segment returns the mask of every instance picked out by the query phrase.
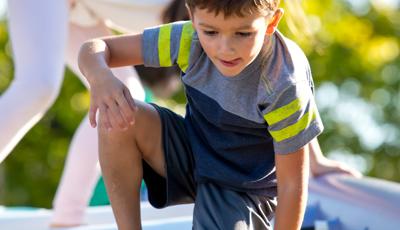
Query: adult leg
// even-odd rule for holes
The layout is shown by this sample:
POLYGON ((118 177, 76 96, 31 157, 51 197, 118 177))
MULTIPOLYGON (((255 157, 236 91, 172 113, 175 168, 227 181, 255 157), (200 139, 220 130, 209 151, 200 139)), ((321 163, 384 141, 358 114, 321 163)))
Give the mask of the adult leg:
POLYGON ((119 229, 141 229, 140 220, 140 202, 139 195, 140 187, 143 175, 142 168, 142 158, 159 174, 165 177, 166 173, 164 156, 162 148, 161 133, 161 122, 158 112, 150 105, 136 101, 138 108, 135 118, 135 125, 129 127, 127 131, 120 131, 116 129, 109 131, 103 127, 103 124, 99 124, 99 157, 104 179, 113 210, 117 223, 119 229))
POLYGON ((62 227, 77 226, 83 223, 84 214, 93 190, 99 177, 100 173, 98 165, 98 153, 97 130, 90 127, 87 115, 76 131, 70 145, 61 180, 58 187, 53 203, 53 215, 51 221, 51 227, 62 227))
POLYGON ((64 66, 64 58, 65 43, 67 36, 67 5, 65 1, 44 0, 40 1, 22 0, 8 0, 9 20, 9 30, 12 43, 13 55, 15 66, 15 75, 13 81, 8 89, 0 96, 0 126, 2 130, 0 133, 0 162, 2 162, 24 135, 28 132, 31 127, 37 123, 54 101, 58 94, 62 81, 64 66))
MULTIPOLYGON (((88 120, 86 116, 77 130, 71 143, 64 169, 62 178, 53 202, 53 216, 51 222, 53 227, 58 227, 73 226, 82 224, 85 210, 87 206, 96 182, 100 173, 97 166, 98 160, 98 146, 97 133, 96 129, 91 128, 88 120)), ((70 23, 70 30, 69 44, 67 54, 67 61, 69 66, 80 78, 87 87, 87 85, 80 73, 77 64, 77 54, 82 43, 86 40, 96 37, 110 35, 111 33, 104 24, 101 23, 93 27, 81 27, 70 23)), ((135 71, 132 67, 114 68, 113 73, 127 85, 135 99, 144 100, 144 91, 142 86, 135 71)))

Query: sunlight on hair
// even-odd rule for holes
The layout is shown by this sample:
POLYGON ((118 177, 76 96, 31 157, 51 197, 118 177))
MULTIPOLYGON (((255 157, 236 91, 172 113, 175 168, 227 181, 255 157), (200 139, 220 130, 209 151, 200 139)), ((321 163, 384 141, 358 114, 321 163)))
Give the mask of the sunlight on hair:
POLYGON ((309 43, 306 45, 311 45, 315 42, 314 35, 314 31, 311 30, 309 19, 307 17, 302 6, 301 0, 287 0, 283 1, 283 5, 286 11, 285 14, 287 24, 289 29, 291 33, 295 34, 298 40, 299 40, 303 43, 309 43))

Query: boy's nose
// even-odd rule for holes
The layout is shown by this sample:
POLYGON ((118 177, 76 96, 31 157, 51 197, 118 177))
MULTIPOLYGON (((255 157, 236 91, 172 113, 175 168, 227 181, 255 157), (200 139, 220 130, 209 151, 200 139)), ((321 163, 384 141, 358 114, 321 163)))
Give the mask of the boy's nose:
POLYGON ((235 51, 234 47, 231 41, 228 40, 230 39, 221 39, 220 45, 219 45, 218 49, 219 53, 226 55, 232 55, 236 52, 235 51))

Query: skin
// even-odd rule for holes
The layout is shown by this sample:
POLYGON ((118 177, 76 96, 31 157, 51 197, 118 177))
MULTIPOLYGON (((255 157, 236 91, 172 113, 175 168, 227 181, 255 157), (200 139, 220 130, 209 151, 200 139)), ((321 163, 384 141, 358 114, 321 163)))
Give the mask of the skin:
POLYGON ((357 178, 362 178, 362 174, 360 172, 344 163, 326 158, 322 153, 320 146, 316 138, 311 142, 309 143, 310 147, 310 166, 311 172, 313 177, 317 177, 332 173, 339 173, 348 175, 357 178))
MULTIPOLYGON (((134 101, 124 84, 112 75, 110 68, 128 65, 137 65, 143 63, 141 51, 141 34, 96 39, 87 42, 82 46, 79 56, 79 65, 82 72, 87 79, 91 87, 91 96, 90 121, 93 127, 99 126, 98 130, 100 143, 99 147, 100 161, 107 189, 119 229, 140 229, 140 210, 139 191, 142 178, 142 158, 161 175, 165 176, 165 167, 163 151, 161 145, 161 125, 159 116, 152 106, 134 101), (96 115, 99 110, 98 123, 96 119, 96 115), (138 52, 129 52, 134 49, 138 52)), ((226 77, 234 77, 253 61, 260 51, 266 35, 271 35, 275 30, 283 14, 281 9, 276 10, 272 17, 268 17, 258 14, 242 17, 232 16, 225 18, 223 14, 216 15, 205 10, 197 9, 190 13, 193 24, 199 35, 199 39, 206 53, 219 71, 226 77)), ((276 154, 276 168, 278 187, 278 199, 279 203, 276 212, 275 229, 300 229, 306 205, 309 170, 309 151, 314 154, 320 150, 318 146, 309 144, 290 154, 276 154)), ((310 157, 315 161, 318 157, 310 157)))
POLYGON ((221 73, 227 77, 233 77, 238 74, 257 57, 260 52, 263 45, 267 29, 266 19, 264 16, 257 14, 250 15, 244 18, 234 16, 227 18, 222 14, 210 16, 215 13, 209 13, 207 9, 198 9, 193 12, 195 13, 190 15, 192 19, 193 27, 197 30, 200 42, 206 54, 221 73))

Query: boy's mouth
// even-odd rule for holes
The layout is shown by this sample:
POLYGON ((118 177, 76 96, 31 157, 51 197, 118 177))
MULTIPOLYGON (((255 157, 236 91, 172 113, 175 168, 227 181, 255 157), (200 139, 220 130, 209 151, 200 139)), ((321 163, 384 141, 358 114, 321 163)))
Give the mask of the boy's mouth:
POLYGON ((229 60, 229 61, 221 59, 219 59, 222 64, 227 67, 233 67, 239 64, 241 60, 241 58, 237 58, 235 59, 229 60))

